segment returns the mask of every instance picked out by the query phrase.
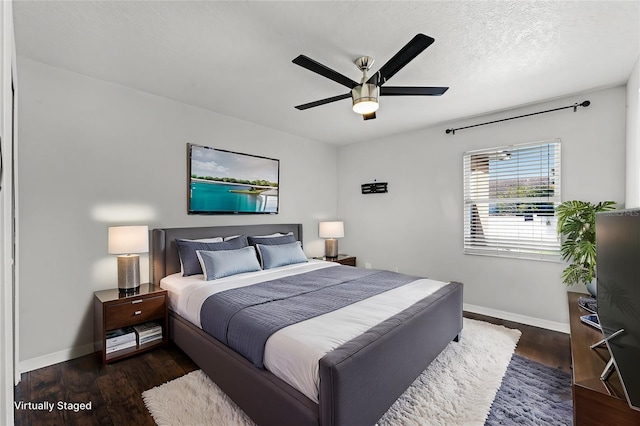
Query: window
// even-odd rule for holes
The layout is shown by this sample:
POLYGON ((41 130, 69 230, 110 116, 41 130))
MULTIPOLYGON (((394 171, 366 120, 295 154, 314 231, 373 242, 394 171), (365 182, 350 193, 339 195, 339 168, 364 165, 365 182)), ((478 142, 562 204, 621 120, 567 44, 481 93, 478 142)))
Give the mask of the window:
POLYGON ((554 209, 560 202, 560 141, 556 139, 534 143, 469 152, 464 154, 464 253, 473 254, 551 260, 560 260, 560 240, 556 230, 557 220, 554 209))

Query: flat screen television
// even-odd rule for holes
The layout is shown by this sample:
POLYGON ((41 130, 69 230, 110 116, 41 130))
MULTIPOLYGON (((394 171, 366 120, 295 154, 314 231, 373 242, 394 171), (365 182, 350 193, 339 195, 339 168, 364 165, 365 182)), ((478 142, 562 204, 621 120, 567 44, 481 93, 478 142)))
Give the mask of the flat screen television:
POLYGON ((629 406, 640 411, 640 208, 597 213, 596 218, 597 294, 597 310, 601 327, 616 369, 619 375, 629 406))
POLYGON ((188 159, 188 214, 277 214, 279 209, 279 160, 270 158, 229 151, 187 143, 188 159))

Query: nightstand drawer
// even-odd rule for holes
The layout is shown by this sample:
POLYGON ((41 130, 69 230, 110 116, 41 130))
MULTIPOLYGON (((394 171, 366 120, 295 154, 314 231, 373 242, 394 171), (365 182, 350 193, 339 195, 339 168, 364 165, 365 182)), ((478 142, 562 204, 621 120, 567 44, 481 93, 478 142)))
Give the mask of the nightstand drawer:
POLYGON ((106 307, 105 330, 111 330, 137 323, 157 318, 162 318, 165 314, 165 295, 148 298, 134 298, 129 302, 111 305, 106 307))

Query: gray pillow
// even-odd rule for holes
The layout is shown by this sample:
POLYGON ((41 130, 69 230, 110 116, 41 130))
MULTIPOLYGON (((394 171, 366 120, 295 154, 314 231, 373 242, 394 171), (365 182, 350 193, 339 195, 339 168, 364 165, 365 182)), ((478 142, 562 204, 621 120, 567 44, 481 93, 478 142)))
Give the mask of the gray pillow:
MULTIPOLYGON (((221 237, 212 237, 210 238, 206 238, 190 240, 184 240, 187 241, 195 241, 207 243, 217 242, 221 242, 225 240, 221 237)), ((181 273, 184 274, 184 267, 183 265, 182 260, 180 257, 181 273)))
POLYGON ((203 273, 199 260, 196 253, 197 250, 209 251, 230 250, 239 249, 248 246, 246 238, 244 236, 224 242, 205 242, 182 239, 176 239, 175 241, 177 245, 179 255, 183 268, 183 276, 189 276, 203 273))
POLYGON ((254 245, 258 244, 267 245, 276 245, 292 243, 297 241, 293 233, 280 236, 270 236, 266 237, 254 236, 249 236, 248 241, 249 245, 254 245))
POLYGON ((271 245, 256 244, 256 247, 259 253, 263 269, 269 269, 290 264, 303 263, 308 261, 302 249, 299 241, 287 244, 271 245))
POLYGON ((221 278, 246 272, 252 272, 261 270, 255 251, 253 247, 245 247, 243 248, 234 250, 212 251, 207 251, 197 250, 196 252, 200 262, 206 280, 212 280, 221 278))

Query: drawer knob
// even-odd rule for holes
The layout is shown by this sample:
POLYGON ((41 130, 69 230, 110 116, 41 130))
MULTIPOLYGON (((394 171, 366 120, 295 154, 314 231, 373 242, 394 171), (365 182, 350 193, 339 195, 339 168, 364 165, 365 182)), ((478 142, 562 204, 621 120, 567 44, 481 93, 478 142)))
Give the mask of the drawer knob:
POLYGON ((139 315, 143 312, 141 311, 136 311, 135 310, 134 315, 139 315))
POLYGON ((135 300, 131 302, 133 304, 142 303, 143 300, 141 299, 137 300, 135 300))

